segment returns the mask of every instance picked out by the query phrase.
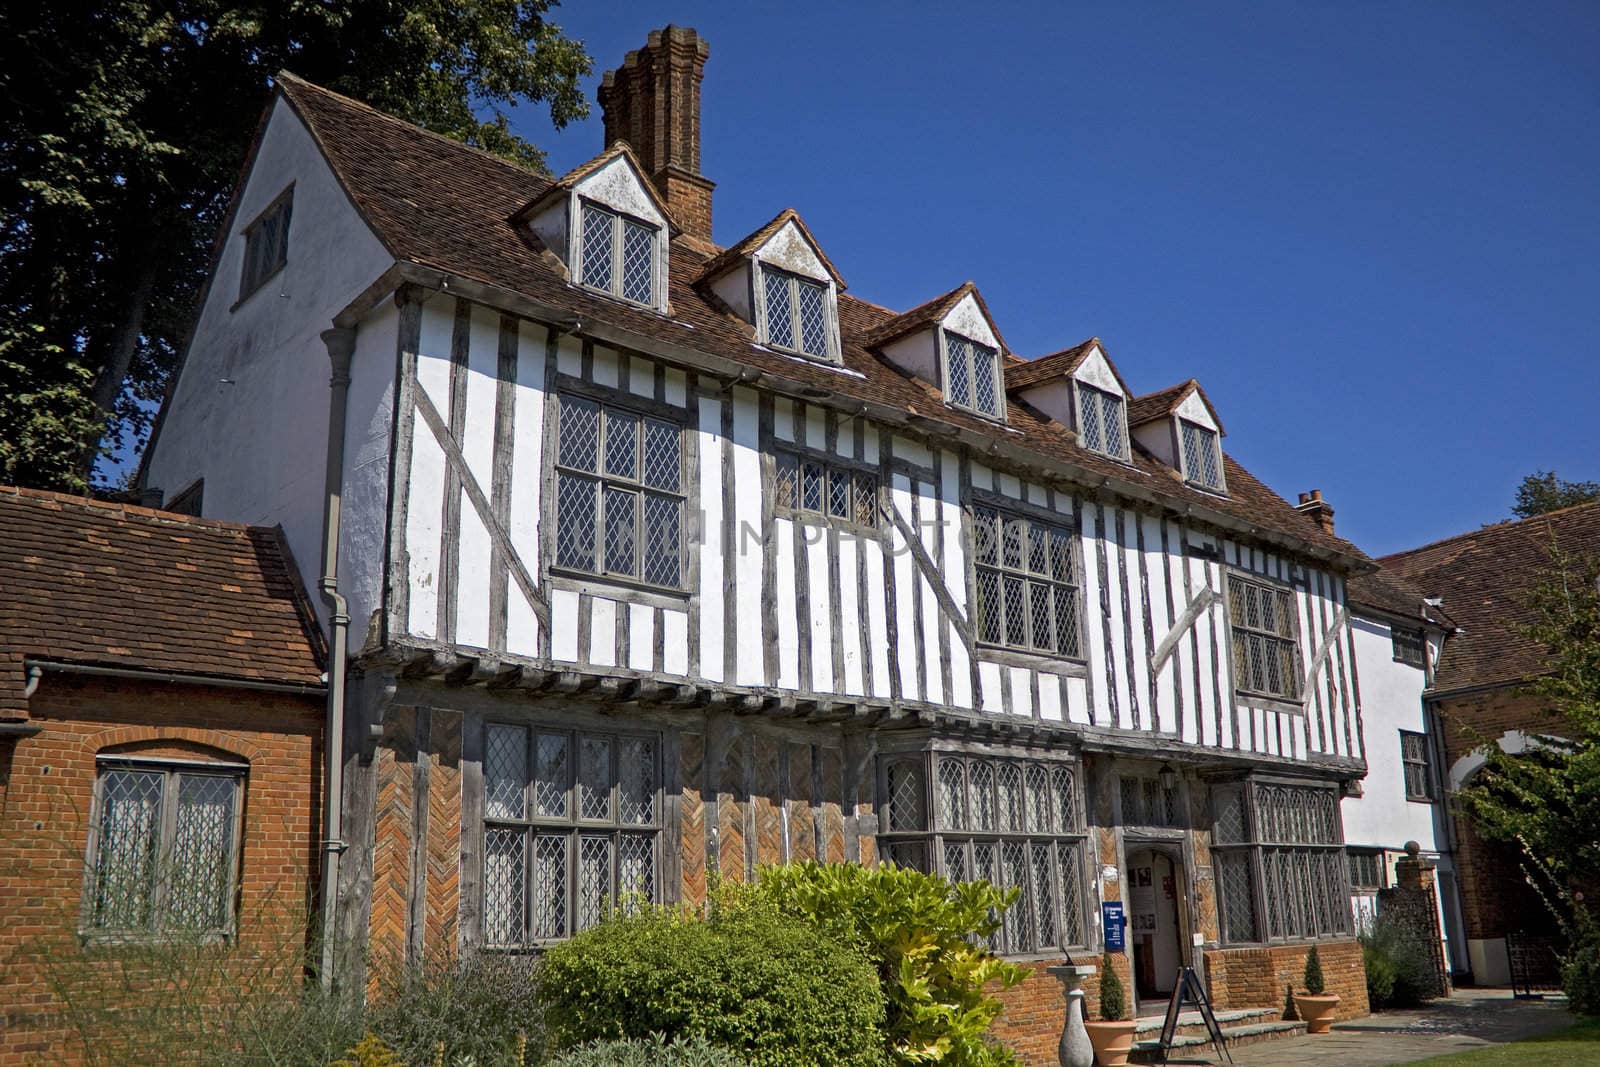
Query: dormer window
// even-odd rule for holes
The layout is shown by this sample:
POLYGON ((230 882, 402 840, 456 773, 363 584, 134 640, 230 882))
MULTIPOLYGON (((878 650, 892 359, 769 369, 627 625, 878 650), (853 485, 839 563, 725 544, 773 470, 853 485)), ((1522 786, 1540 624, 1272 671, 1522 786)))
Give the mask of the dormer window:
POLYGON ((1078 417, 1080 443, 1087 449, 1121 460, 1128 459, 1128 448, 1125 430, 1124 401, 1121 396, 1080 382, 1076 383, 1078 398, 1078 417))
POLYGON ((774 347, 821 359, 834 358, 830 351, 828 317, 828 285, 762 264, 766 343, 774 347))
POLYGON ((1180 418, 1179 424, 1185 479, 1196 486, 1215 492, 1224 492, 1224 484, 1218 436, 1215 431, 1180 418))
POLYGON ((579 277, 586 287, 635 303, 650 306, 656 305, 654 289, 655 257, 658 229, 587 201, 581 201, 581 259, 579 277))
POLYGON ((993 349, 951 332, 944 331, 946 399, 953 405, 990 418, 1001 418, 1000 398, 1001 392, 998 383, 998 353, 993 349))

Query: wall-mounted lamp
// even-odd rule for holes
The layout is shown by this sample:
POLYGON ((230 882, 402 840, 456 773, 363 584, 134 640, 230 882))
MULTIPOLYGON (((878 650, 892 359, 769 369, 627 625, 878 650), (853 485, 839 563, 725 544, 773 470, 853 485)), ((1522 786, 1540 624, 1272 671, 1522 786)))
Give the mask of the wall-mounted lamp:
POLYGON ((1176 788, 1178 777, 1177 773, 1170 763, 1164 763, 1159 772, 1159 779, 1163 789, 1171 791, 1176 788))

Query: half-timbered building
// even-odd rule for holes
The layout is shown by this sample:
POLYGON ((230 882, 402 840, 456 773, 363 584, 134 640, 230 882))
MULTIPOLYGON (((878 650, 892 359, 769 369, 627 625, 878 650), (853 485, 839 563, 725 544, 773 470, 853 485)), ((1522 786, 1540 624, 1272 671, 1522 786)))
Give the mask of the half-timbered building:
MULTIPOLYGON (((859 298, 798 213, 788 209, 726 247, 712 241, 712 184, 699 169, 699 91, 707 47, 694 31, 669 26, 604 79, 605 150, 554 182, 283 74, 235 198, 206 299, 143 471, 146 486, 186 495, 206 514, 283 525, 330 633, 330 779, 343 793, 328 826, 333 926, 345 942, 408 953, 530 949, 595 922, 621 893, 696 902, 713 871, 734 879, 781 860, 908 864, 1021 889, 997 946, 1042 968, 1013 998, 1060 1005, 1043 964, 1102 950, 1102 903, 1123 902, 1137 997, 1161 998, 1183 963, 1202 971, 1221 1005, 1275 1007, 1314 942, 1348 1013, 1366 1010, 1341 833, 1340 793, 1366 770, 1360 699, 1345 593, 1348 577, 1371 566, 1311 504, 1291 506, 1226 454, 1223 419, 1197 381, 1139 394, 1096 337, 1037 359, 1013 352, 972 282, 900 313, 859 298)), ((1015 1013, 1007 1037, 1023 1049, 1055 1047, 1046 1010, 1015 1013)))

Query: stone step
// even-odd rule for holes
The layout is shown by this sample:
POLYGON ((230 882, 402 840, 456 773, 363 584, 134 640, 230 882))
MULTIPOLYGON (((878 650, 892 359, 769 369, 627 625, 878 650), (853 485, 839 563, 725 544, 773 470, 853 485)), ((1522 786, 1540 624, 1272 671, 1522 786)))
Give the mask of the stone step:
MULTIPOLYGON (((1297 1036, 1305 1032, 1305 1022, 1267 1021, 1238 1026, 1222 1026, 1222 1033, 1229 1049, 1277 1038, 1297 1036)), ((1193 1059, 1198 1055, 1216 1055, 1202 1026, 1199 1034, 1181 1034, 1173 1039, 1171 1050, 1175 1059, 1184 1062, 1209 1062, 1193 1059)), ((1154 1037, 1135 1041, 1130 1058, 1132 1064, 1153 1064, 1161 1062, 1161 1056, 1158 1027, 1154 1037)), ((1275 1009, 1266 1013, 1276 1015, 1275 1009)))
MULTIPOLYGON (((1247 1025, 1252 1023, 1277 1020, 1279 1008, 1248 1008, 1215 1012, 1215 1016, 1220 1028, 1233 1024, 1247 1025)), ((1136 1021, 1136 1034, 1143 1035, 1152 1032, 1159 1034, 1165 1018, 1164 1014, 1141 1017, 1136 1021)), ((1197 1027, 1201 1033, 1205 1032, 1203 1018, 1199 1011, 1182 1011, 1177 1018, 1178 1032, 1183 1033, 1187 1027, 1197 1027)))

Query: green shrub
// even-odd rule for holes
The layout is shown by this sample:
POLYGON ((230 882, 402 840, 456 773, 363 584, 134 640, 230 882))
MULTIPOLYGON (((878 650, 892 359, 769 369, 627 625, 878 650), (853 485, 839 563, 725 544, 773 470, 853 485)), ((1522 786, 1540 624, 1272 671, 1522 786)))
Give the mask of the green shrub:
POLYGON ((463 1058, 487 1066, 511 1061, 524 1042, 536 1051, 542 1046, 543 1024, 534 981, 536 967, 530 958, 482 952, 462 961, 441 957, 419 965, 403 966, 376 961, 371 967, 376 989, 367 1002, 364 1025, 383 1039, 408 1064, 432 1064, 442 1043, 448 1064, 463 1058))
POLYGON ((1600 938, 1591 930, 1580 930, 1580 935, 1570 953, 1562 958, 1561 983, 1573 1012, 1588 1016, 1600 1015, 1600 938))
POLYGON ((1124 1021, 1127 1012, 1125 991, 1119 976, 1113 965, 1113 957, 1109 951, 1103 954, 1099 990, 1100 1016, 1102 1021, 1124 1021))
POLYGON ((1381 915, 1357 936, 1362 948, 1370 1006, 1375 1009, 1419 1006, 1427 1000, 1432 962, 1426 949, 1411 938, 1392 921, 1381 915))
POLYGON ((982 946, 999 925, 999 914, 1016 899, 1017 890, 1004 893, 985 882, 953 884, 938 876, 889 865, 871 868, 859 865, 806 862, 762 869, 756 895, 788 914, 805 919, 833 937, 856 948, 876 967, 886 1002, 885 1039, 892 1063, 934 1062, 959 1067, 1016 1062, 1009 1051, 988 1044, 983 1037, 1003 1006, 984 992, 991 981, 1003 990, 1025 979, 1028 971, 999 959, 982 946))
POLYGON ((1307 995, 1318 996, 1323 995, 1325 990, 1325 983, 1317 946, 1313 945, 1307 957, 1303 977, 1303 987, 1307 995))
POLYGON ((697 1036, 736 1051, 755 1067, 808 1067, 813 1064, 874 1065, 881 1063, 883 1003, 873 969, 860 955, 806 924, 750 902, 717 910, 704 920, 668 909, 646 907, 631 915, 617 915, 547 952, 538 985, 555 1047, 564 1048, 597 1039, 697 1036))
POLYGON ((745 1067, 747 1061, 732 1051, 711 1044, 702 1037, 679 1037, 668 1043, 660 1034, 637 1040, 630 1039, 592 1042, 559 1056, 548 1063, 547 1067, 745 1067))

